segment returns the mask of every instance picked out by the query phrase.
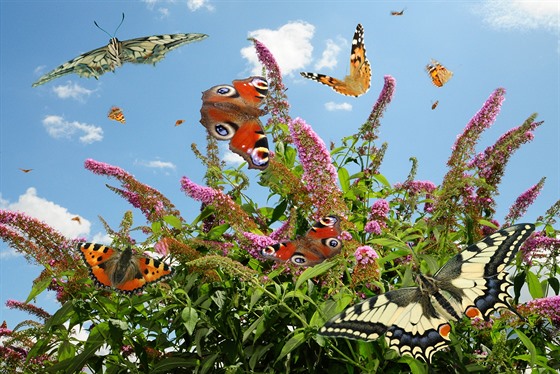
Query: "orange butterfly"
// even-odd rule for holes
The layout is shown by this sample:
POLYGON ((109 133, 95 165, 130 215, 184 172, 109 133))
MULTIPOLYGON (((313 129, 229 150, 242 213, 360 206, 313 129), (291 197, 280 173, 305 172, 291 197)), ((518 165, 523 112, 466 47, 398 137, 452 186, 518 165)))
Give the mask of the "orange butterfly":
POLYGON ((438 87, 441 87, 453 76, 453 72, 447 69, 438 62, 432 59, 431 63, 427 64, 426 69, 430 75, 433 83, 435 85, 438 87))
POLYGON ((25 169, 19 168, 19 170, 20 170, 24 173, 28 173, 34 169, 25 169))
POLYGON ((402 16, 404 13, 404 9, 399 12, 397 11, 391 11, 391 15, 394 16, 402 16))
POLYGON ((330 87, 337 92, 344 95, 357 97, 366 93, 370 89, 371 73, 371 67, 369 62, 366 57, 366 52, 364 42, 364 30, 361 24, 358 24, 356 28, 352 42, 350 61, 350 74, 341 80, 322 74, 303 72, 300 73, 303 77, 317 81, 330 87))
POLYGON ((140 292, 146 285, 166 279, 172 275, 173 269, 161 261, 135 254, 129 246, 123 251, 119 251, 109 247, 100 244, 88 243, 78 243, 78 248, 82 255, 83 259, 90 271, 90 275, 97 286, 107 288, 112 288, 120 292, 130 294, 140 292))
POLYGON ((438 107, 439 101, 437 100, 432 104, 431 108, 432 110, 436 109, 437 105, 438 107))
POLYGON ((122 108, 116 107, 118 106, 113 106, 110 110, 108 114, 108 117, 109 119, 117 121, 123 124, 125 124, 126 121, 123 113, 121 109, 122 108))
POLYGON ((186 121, 182 119, 180 119, 176 121, 175 126, 178 126, 184 123, 186 121))
POLYGON ((81 218, 78 216, 76 216, 70 219, 73 221, 75 221, 79 223, 80 225, 81 223, 81 218))

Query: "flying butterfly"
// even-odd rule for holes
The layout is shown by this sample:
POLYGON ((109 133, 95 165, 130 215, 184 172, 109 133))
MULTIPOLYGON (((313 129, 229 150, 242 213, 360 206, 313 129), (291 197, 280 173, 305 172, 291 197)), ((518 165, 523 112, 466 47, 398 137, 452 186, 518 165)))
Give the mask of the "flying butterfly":
POLYGON ((275 244, 262 249, 261 255, 266 258, 281 262, 291 261, 293 264, 301 266, 311 266, 316 265, 333 256, 341 252, 342 246, 342 241, 338 238, 341 233, 340 224, 340 218, 337 216, 325 216, 315 223, 306 235, 293 241, 275 244))
POLYGON ((439 104, 439 100, 437 100, 431 105, 431 109, 433 110, 436 109, 439 104))
POLYGON ((178 126, 184 123, 186 121, 182 119, 180 119, 176 121, 175 126, 178 126))
POLYGON ((369 61, 367 60, 364 42, 364 30, 362 25, 358 24, 356 28, 352 42, 350 61, 350 74, 342 80, 328 76, 328 75, 306 72, 300 72, 303 77, 317 81, 330 87, 337 92, 344 95, 357 97, 366 93, 370 89, 371 75, 371 67, 369 61))
POLYGON ((107 115, 108 118, 112 120, 117 121, 125 125, 126 121, 126 120, 122 111, 122 109, 116 106, 112 106, 107 115))
POLYGON ((438 87, 441 87, 450 80, 454 73, 443 66, 437 61, 432 59, 431 63, 427 64, 426 69, 430 76, 434 85, 438 87))
POLYGON ((406 287, 381 294, 349 308, 328 321, 319 331, 321 335, 369 341, 375 340, 384 334, 387 345, 402 355, 407 355, 430 362, 434 353, 444 348, 447 344, 451 330, 450 320, 460 320, 463 316, 488 320, 497 309, 510 307, 508 290, 513 284, 505 277, 509 274, 504 271, 523 243, 531 234, 536 226, 530 224, 519 224, 498 231, 465 249, 452 258, 437 271, 433 277, 418 275, 417 282, 420 287, 406 287))
POLYGON ((32 171, 34 169, 26 169, 20 168, 18 169, 24 173, 28 173, 32 171))
POLYGON ((89 269, 91 278, 97 286, 116 290, 116 291, 129 294, 136 293, 140 291, 149 284, 161 281, 171 276, 174 270, 166 264, 160 261, 134 253, 132 249, 128 247, 123 251, 119 251, 101 244, 87 243, 78 243, 78 248, 86 265, 89 269))
POLYGON ((404 13, 404 9, 400 11, 391 11, 390 15, 391 14, 393 16, 402 16, 404 13))
POLYGON ((73 221, 75 221, 79 223, 77 224, 81 224, 81 218, 78 216, 76 216, 70 219, 73 221))
MULTIPOLYGON (((100 27, 94 22, 95 25, 111 37, 108 45, 93 50, 85 53, 63 64, 38 79, 31 87, 35 87, 43 84, 67 74, 74 73, 86 78, 93 77, 97 79, 101 75, 109 71, 113 71, 125 62, 136 63, 155 64, 164 58, 166 53, 183 45, 205 39, 209 35, 198 33, 183 33, 158 35, 142 37, 121 41, 112 36, 100 27)), ((121 22, 115 31, 115 34, 124 21, 124 13, 123 13, 121 22)))

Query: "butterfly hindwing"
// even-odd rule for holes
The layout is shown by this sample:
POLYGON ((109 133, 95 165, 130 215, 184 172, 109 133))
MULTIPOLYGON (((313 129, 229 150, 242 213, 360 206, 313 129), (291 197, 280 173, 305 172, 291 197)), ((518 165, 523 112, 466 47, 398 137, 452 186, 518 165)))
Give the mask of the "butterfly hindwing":
POLYGON ((154 64, 164 58, 166 53, 185 44, 203 40, 209 36, 205 34, 194 33, 186 34, 170 34, 150 36, 121 41, 116 38, 111 38, 109 44, 85 53, 63 64, 39 78, 36 82, 32 84, 33 88, 65 75, 72 73, 88 78, 93 77, 97 79, 100 75, 110 71, 114 71, 116 67, 121 66, 123 62, 154 64))
POLYGON ((326 216, 317 221, 306 235, 293 241, 279 243, 262 249, 261 256, 281 262, 290 261, 296 265, 305 266, 312 266, 318 264, 331 257, 339 253, 342 247, 342 241, 337 237, 341 234, 340 223, 340 218, 336 216, 326 216))
POLYGON ((330 87, 337 92, 344 95, 357 97, 364 94, 369 90, 371 81, 371 67, 369 61, 367 60, 364 42, 364 30, 361 24, 358 24, 356 28, 352 42, 350 61, 350 74, 342 80, 323 74, 304 72, 299 73, 304 77, 319 82, 330 87))
POLYGON ((497 309, 509 306, 507 299, 510 297, 507 291, 511 284, 506 278, 507 274, 504 269, 516 254, 522 244, 534 230, 534 224, 520 224, 499 231, 470 246, 452 258, 432 277, 419 275, 417 281, 420 287, 410 287, 398 289, 369 299, 347 309, 327 322, 319 331, 322 335, 363 340, 374 340, 384 335, 388 346, 403 355, 409 355, 427 362, 431 362, 433 354, 447 345, 451 328, 450 321, 459 319, 463 317, 488 319, 497 309))
POLYGON ((266 113, 259 107, 268 94, 268 83, 263 77, 253 76, 246 79, 234 80, 232 85, 221 85, 215 86, 203 92, 200 123, 205 126, 210 135, 219 140, 229 140, 229 146, 230 150, 244 158, 247 162, 250 169, 267 169, 269 158, 269 150, 268 141, 258 117, 266 113))
POLYGON ((118 251, 114 249, 100 244, 90 243, 79 243, 78 246, 84 260, 90 271, 90 276, 98 286, 113 289, 125 293, 133 293, 138 292, 143 289, 146 285, 162 280, 172 275, 172 269, 167 265, 160 261, 133 253, 132 249, 129 247, 123 251, 118 251))

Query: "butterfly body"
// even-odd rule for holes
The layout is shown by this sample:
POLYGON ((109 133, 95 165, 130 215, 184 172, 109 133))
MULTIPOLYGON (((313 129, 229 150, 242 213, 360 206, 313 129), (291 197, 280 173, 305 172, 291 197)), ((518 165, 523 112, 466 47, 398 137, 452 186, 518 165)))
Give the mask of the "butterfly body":
POLYGON ((208 130, 209 134, 219 140, 230 140, 229 148, 235 153, 243 157, 247 162, 249 168, 264 169, 268 166, 269 153, 268 142, 260 121, 259 117, 267 113, 259 108, 268 92, 268 83, 263 77, 253 76, 246 79, 233 81, 231 85, 221 85, 215 86, 203 92, 200 123, 208 130))
POLYGON ((454 73, 443 66, 436 60, 432 60, 426 67, 426 69, 431 78, 434 85, 438 87, 441 87, 450 80, 454 73))
POLYGON ((488 319, 497 309, 509 307, 509 297, 508 290, 513 284, 505 277, 509 274, 503 270, 515 255, 521 245, 530 235, 534 229, 534 225, 520 224, 499 231, 470 246, 452 258, 431 278, 420 274, 417 279, 418 287, 407 287, 381 294, 349 308, 326 323, 319 332, 323 335, 370 341, 375 340, 384 335, 388 346, 396 350, 402 355, 409 355, 430 363, 434 353, 447 345, 451 328, 450 321, 467 317, 488 319))
POLYGON ((290 261, 296 265, 305 266, 313 266, 339 253, 342 247, 342 242, 338 237, 341 233, 339 216, 326 216, 317 221, 305 236, 290 242, 282 242, 265 248, 260 252, 263 257, 282 262, 290 261))
POLYGON ((140 291, 147 285, 164 279, 172 275, 172 269, 167 265, 155 259, 138 255, 134 253, 130 247, 127 248, 123 251, 118 251, 114 249, 100 244, 88 243, 79 243, 78 247, 82 255, 83 259, 90 271, 90 276, 99 287, 111 288, 124 293, 134 293, 140 291))
POLYGON ((122 109, 116 106, 113 106, 110 110, 107 115, 109 119, 114 120, 123 124, 125 124, 126 120, 122 111, 122 109))
POLYGON ((93 50, 85 53, 59 66, 50 72, 39 78, 32 86, 35 87, 65 75, 72 73, 78 74, 79 76, 88 78, 93 77, 97 79, 101 75, 107 72, 112 71, 126 62, 135 63, 154 64, 163 59, 166 53, 183 45, 205 39, 209 35, 196 33, 171 34, 157 35, 137 38, 121 41, 116 38, 111 38, 108 45, 93 50))
POLYGON ((300 73, 303 77, 317 81, 332 88, 335 91, 344 95, 357 97, 366 93, 370 89, 371 75, 371 67, 366 55, 364 40, 364 30, 361 24, 358 24, 352 41, 350 61, 350 74, 346 76, 342 80, 323 74, 304 72, 300 73))

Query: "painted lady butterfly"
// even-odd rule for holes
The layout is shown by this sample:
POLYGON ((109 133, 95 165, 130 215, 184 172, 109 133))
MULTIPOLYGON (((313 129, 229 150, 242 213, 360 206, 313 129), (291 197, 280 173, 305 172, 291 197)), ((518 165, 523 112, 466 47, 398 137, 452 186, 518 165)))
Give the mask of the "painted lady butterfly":
POLYGON ((123 113, 120 107, 113 106, 110 110, 108 114, 108 117, 109 119, 117 121, 123 124, 125 124, 126 121, 123 113))
POLYGON ((371 67, 369 62, 366 57, 366 52, 364 42, 364 30, 361 24, 358 24, 356 28, 352 42, 350 61, 350 74, 341 80, 322 74, 303 72, 300 73, 303 77, 317 81, 330 87, 337 92, 344 95, 357 97, 366 93, 370 89, 371 73, 371 67))
POLYGON ((433 84, 438 87, 442 87, 445 83, 449 81, 453 75, 453 73, 447 69, 438 62, 432 59, 431 63, 427 64, 426 68, 432 80, 433 84))

